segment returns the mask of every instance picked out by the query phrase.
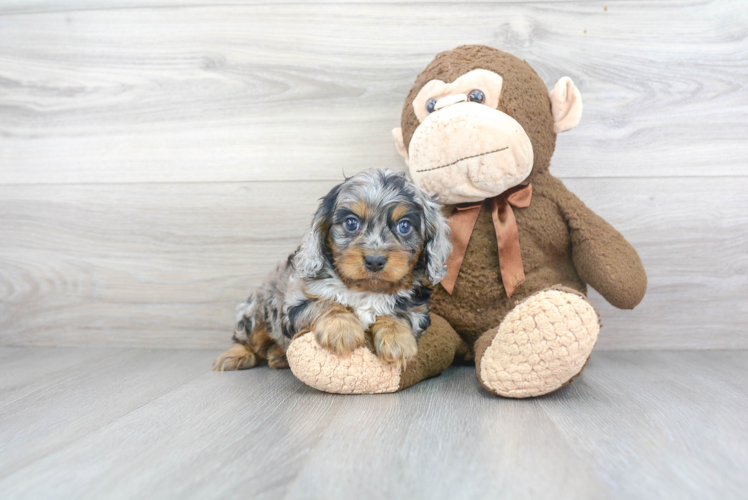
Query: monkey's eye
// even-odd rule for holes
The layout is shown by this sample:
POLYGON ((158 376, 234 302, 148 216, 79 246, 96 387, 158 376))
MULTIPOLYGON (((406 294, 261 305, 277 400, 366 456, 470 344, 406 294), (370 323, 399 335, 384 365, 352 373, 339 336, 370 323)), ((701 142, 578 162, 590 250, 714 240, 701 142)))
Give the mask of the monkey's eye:
POLYGON ((410 233, 412 229, 412 226, 409 220, 402 220, 398 222, 397 229, 398 233, 402 235, 406 235, 410 233))
POLYGON ((345 220, 344 226, 345 224, 345 229, 350 232, 355 232, 359 229, 360 225, 359 221, 355 218, 354 217, 350 217, 345 220))
POLYGON ((484 102, 485 98, 484 94, 481 90, 475 89, 470 92, 468 96, 468 100, 471 102, 475 102, 481 104, 484 102))
POLYGON ((430 113, 434 112, 436 103, 437 103, 436 99, 431 98, 427 101, 426 105, 426 109, 428 113, 430 113))

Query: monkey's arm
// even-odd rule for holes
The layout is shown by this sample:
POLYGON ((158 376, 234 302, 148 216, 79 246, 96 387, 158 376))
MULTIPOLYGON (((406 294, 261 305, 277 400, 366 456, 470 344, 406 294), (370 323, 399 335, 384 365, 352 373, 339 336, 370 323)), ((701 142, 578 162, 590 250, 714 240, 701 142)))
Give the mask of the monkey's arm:
POLYGON ((558 179, 550 178, 555 185, 553 190, 560 210, 570 230, 573 262, 580 277, 595 289, 609 302, 617 308, 631 309, 640 303, 644 296, 647 285, 647 278, 641 261, 636 251, 617 230, 587 207, 583 202, 572 193, 558 179))

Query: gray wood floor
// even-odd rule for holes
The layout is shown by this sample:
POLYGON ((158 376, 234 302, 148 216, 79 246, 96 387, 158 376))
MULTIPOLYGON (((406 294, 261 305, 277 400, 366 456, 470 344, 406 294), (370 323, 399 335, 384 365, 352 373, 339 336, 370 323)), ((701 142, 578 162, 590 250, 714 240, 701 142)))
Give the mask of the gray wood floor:
POLYGON ((237 373, 209 372, 214 350, 136 350, 112 348, 5 348, 0 348, 0 490, 2 498, 396 498, 418 499, 459 498, 744 498, 748 487, 748 351, 627 351, 596 353, 584 374, 574 384, 551 395, 533 400, 505 400, 490 395, 479 388, 472 367, 452 368, 441 376, 394 395, 346 396, 323 394, 303 385, 288 371, 274 371, 264 367, 237 373))

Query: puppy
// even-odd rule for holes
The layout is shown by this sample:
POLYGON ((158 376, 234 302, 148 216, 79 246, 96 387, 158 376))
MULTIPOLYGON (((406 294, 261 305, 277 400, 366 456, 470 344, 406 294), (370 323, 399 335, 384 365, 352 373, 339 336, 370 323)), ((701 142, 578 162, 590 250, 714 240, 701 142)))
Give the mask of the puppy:
POLYGON ((375 352, 382 360, 401 368, 417 353, 416 340, 429 325, 429 301, 433 288, 446 274, 446 261, 451 251, 448 226, 439 206, 427 193, 408 180, 404 173, 391 170, 370 169, 347 179, 322 198, 311 228, 305 235, 299 248, 275 268, 268 280, 239 307, 238 321, 233 337, 234 345, 215 360, 214 371, 249 369, 265 359, 271 368, 287 368, 286 350, 294 336, 313 331, 319 344, 338 355, 345 356, 365 344, 367 334, 375 352))

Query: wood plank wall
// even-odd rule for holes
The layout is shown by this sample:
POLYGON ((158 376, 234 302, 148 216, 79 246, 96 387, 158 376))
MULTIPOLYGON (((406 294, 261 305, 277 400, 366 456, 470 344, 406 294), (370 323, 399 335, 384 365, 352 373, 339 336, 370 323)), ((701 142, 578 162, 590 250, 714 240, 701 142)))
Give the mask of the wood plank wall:
POLYGON ((602 349, 748 348, 748 4, 740 1, 604 1, 345 3, 223 1, 219 5, 201 0, 9 0, 0 4, 0 345, 113 345, 155 347, 223 347, 228 343, 235 306, 298 241, 320 196, 346 175, 370 167, 404 167, 391 142, 390 129, 398 125, 402 102, 416 75, 437 52, 465 43, 482 43, 506 50, 528 60, 550 87, 560 76, 571 75, 583 94, 586 112, 579 128, 560 136, 551 170, 590 206, 624 233, 640 252, 651 280, 647 297, 635 311, 617 311, 592 292, 605 324, 598 346, 602 349))

